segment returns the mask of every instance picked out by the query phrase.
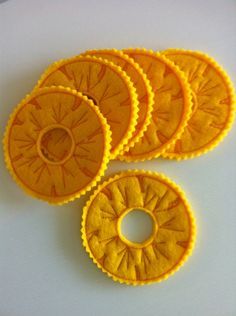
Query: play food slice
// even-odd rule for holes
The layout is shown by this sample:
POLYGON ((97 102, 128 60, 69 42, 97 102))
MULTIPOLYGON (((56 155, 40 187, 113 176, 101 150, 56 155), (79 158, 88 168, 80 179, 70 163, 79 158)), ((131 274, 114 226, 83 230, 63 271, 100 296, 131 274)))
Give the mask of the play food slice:
POLYGON ((77 56, 72 58, 57 62, 47 69, 40 79, 36 88, 48 86, 62 86, 69 87, 81 92, 93 101, 97 105, 109 124, 112 132, 112 141, 111 158, 115 158, 119 154, 123 152, 125 146, 134 133, 137 120, 138 102, 135 90, 129 78, 121 68, 105 60, 95 57, 77 56))
POLYGON ((162 55, 154 52, 143 49, 126 49, 123 51, 135 60, 142 68, 146 74, 151 84, 154 94, 154 104, 151 118, 151 122, 148 126, 144 136, 126 153, 119 157, 121 160, 132 161, 137 161, 154 158, 159 156, 165 151, 180 137, 189 118, 192 104, 189 86, 184 75, 175 65, 162 55))
POLYGON ((109 160, 111 135, 108 124, 96 106, 87 97, 68 88, 53 87, 38 89, 28 96, 16 107, 9 120, 4 140, 4 148, 6 164, 15 181, 27 192, 33 196, 55 204, 62 204, 80 196, 93 187, 104 173, 109 160))
POLYGON ((138 64, 134 62, 134 60, 125 54, 121 51, 114 49, 102 49, 98 50, 90 50, 85 52, 86 55, 89 55, 103 58, 108 60, 121 67, 127 74, 130 78, 136 90, 138 98, 138 119, 136 127, 132 137, 125 148, 127 150, 131 147, 142 137, 148 126, 150 122, 152 107, 153 109, 154 95, 150 83, 146 75, 138 64))
POLYGON ((191 86, 193 103, 193 108, 192 115, 182 135, 163 155, 164 157, 180 159, 192 158, 203 154, 217 146, 226 135, 232 126, 235 112, 235 95, 232 84, 229 78, 222 68, 211 58, 205 54, 199 52, 177 49, 170 49, 163 52, 166 57, 177 65, 185 74, 191 86))
POLYGON ((131 170, 116 175, 100 185, 92 195, 83 210, 82 231, 82 237, 84 246, 95 264, 116 281, 134 285, 141 285, 161 281, 167 278, 180 268, 191 253, 195 239, 195 222, 188 203, 182 190, 170 180, 164 176, 156 173, 135 170, 131 170), (122 235, 121 228, 121 224, 122 220, 128 213, 137 208, 147 213, 153 219, 153 231, 151 236, 147 240, 142 243, 135 243, 128 240, 122 235))

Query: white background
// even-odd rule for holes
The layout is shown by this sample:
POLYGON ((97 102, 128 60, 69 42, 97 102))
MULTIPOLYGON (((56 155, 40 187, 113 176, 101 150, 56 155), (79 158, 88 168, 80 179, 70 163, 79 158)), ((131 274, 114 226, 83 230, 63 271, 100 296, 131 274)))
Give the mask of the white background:
MULTIPOLYGON (((92 262, 82 247, 79 233, 81 213, 85 198, 61 207, 51 206, 25 195, 12 180, 4 166, 2 151, 0 157, 0 316, 65 316, 80 315, 91 316, 124 315, 147 316, 155 315, 228 316, 236 316, 236 125, 227 137, 218 148, 204 156, 190 161, 177 162, 158 159, 153 161, 134 164, 111 162, 106 175, 116 170, 131 168, 143 168, 163 172, 177 182, 186 192, 195 211, 198 227, 198 235, 197 244, 193 255, 184 267, 174 276, 163 283, 140 287, 125 286, 114 282, 100 271, 92 262)), ((201 50, 210 54, 225 68, 236 84, 236 0, 165 0, 161 1, 129 0, 120 1, 32 0, 10 0, 0 4, 0 117, 1 139, 9 115, 13 108, 35 84, 38 77, 47 65, 55 60, 77 54, 86 49, 93 48, 142 46, 158 50, 170 47, 178 47, 201 50)))

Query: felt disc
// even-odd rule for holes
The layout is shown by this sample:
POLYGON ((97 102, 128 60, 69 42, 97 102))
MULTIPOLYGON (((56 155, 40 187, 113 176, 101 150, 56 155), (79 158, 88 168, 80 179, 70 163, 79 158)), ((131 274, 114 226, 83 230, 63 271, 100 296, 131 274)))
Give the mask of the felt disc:
POLYGON ((121 51, 114 49, 101 49, 99 50, 90 50, 84 53, 88 55, 104 58, 108 60, 121 67, 123 71, 125 71, 130 78, 135 87, 138 98, 138 118, 137 125, 132 137, 125 148, 127 150, 131 147, 142 137, 148 126, 150 122, 152 108, 153 110, 154 96, 150 83, 146 75, 138 64, 131 58, 126 54, 121 51))
POLYGON ((154 94, 154 104, 151 118, 151 122, 148 126, 144 136, 126 153, 119 157, 121 160, 132 161, 137 161, 155 158, 161 155, 168 148, 180 137, 189 118, 192 104, 189 86, 183 73, 171 62, 166 58, 160 54, 145 50, 146 49, 127 49, 123 51, 135 60, 143 69, 151 83, 154 94))
POLYGON ((217 146, 226 135, 232 126, 235 112, 235 95, 232 84, 229 78, 222 68, 211 58, 205 54, 199 52, 177 49, 170 49, 163 52, 163 55, 176 64, 185 74, 191 86, 193 105, 193 109, 191 117, 182 135, 162 156, 169 158, 182 159, 195 157, 205 153, 217 146))
POLYGON ((55 204, 62 204, 80 196, 96 184, 104 173, 109 160, 111 136, 108 124, 100 112, 87 97, 68 88, 55 87, 38 89, 24 99, 16 108, 10 118, 6 131, 4 142, 5 159, 8 169, 18 184, 28 193, 33 196, 55 204))
POLYGON ((92 195, 83 210, 82 231, 82 237, 85 248, 96 265, 116 281, 134 285, 141 285, 164 280, 176 271, 181 267, 192 251, 195 238, 195 222, 189 205, 182 190, 170 180, 164 176, 156 173, 135 170, 131 170, 116 175, 99 186, 92 195), (153 230, 151 235, 148 239, 141 243, 133 242, 125 238, 121 230, 121 223, 124 217, 133 210, 138 208, 150 216, 153 222, 153 230))

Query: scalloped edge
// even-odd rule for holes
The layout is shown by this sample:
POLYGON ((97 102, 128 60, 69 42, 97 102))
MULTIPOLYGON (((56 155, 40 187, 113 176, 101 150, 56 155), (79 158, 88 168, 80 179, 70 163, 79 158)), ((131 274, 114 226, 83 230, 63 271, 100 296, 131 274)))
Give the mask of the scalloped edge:
MULTIPOLYGON (((138 100, 135 87, 134 88, 133 84, 130 79, 124 71, 118 66, 113 63, 102 58, 88 55, 84 56, 85 55, 78 55, 65 59, 61 59, 51 64, 42 74, 33 90, 34 91, 40 88, 42 83, 52 72, 57 70, 61 66, 71 62, 83 59, 86 61, 94 61, 99 62, 109 67, 120 76, 120 77, 125 83, 127 87, 130 94, 131 104, 131 108, 130 123, 126 131, 124 136, 116 147, 111 149, 111 154, 110 159, 115 159, 118 155, 123 153, 125 146, 127 146, 129 140, 132 136, 136 126, 138 117, 138 100)), ((71 89, 77 91, 76 89, 71 89)))
POLYGON ((180 269, 191 255, 193 251, 196 241, 196 220, 193 214, 192 209, 189 203, 183 190, 174 182, 164 174, 150 171, 132 169, 129 170, 120 172, 115 174, 99 185, 90 196, 85 205, 83 209, 82 217, 81 232, 81 236, 84 248, 89 255, 93 262, 101 270, 115 281, 117 281, 122 284, 123 283, 134 286, 150 284, 154 283, 158 283, 168 278, 180 269), (98 193, 111 182, 122 177, 130 174, 133 175, 139 174, 144 175, 151 175, 156 177, 164 181, 172 187, 181 197, 186 207, 189 216, 191 231, 190 235, 190 239, 188 248, 185 252, 181 259, 176 265, 173 269, 155 280, 147 281, 141 281, 125 280, 114 275, 106 270, 96 259, 93 255, 91 251, 89 245, 87 241, 85 227, 86 217, 91 203, 98 193))
MULTIPOLYGON (((144 133, 147 129, 148 125, 150 124, 151 118, 151 114, 153 110, 154 100, 154 93, 149 80, 148 80, 147 76, 143 70, 138 63, 137 63, 130 57, 122 51, 114 48, 104 48, 102 49, 94 49, 88 50, 81 54, 81 55, 88 56, 96 56, 96 53, 108 53, 112 54, 121 58, 131 65, 139 74, 143 81, 147 93, 148 99, 146 118, 142 127, 136 135, 131 138, 128 142, 126 146, 124 146, 124 153, 128 151, 131 148, 143 137, 144 133)), ((107 60, 104 56, 100 58, 107 60)), ((135 88, 135 86, 131 78, 130 79, 134 86, 135 88)), ((139 114, 140 108, 138 108, 138 116, 139 114)), ((112 61, 110 61, 116 65, 118 65, 112 61)), ((136 92, 137 94, 137 90, 136 88, 136 92)), ((128 73, 127 74, 129 77, 128 73)))
POLYGON ((139 162, 143 161, 150 160, 160 157, 169 148, 180 138, 184 130, 187 125, 187 123, 191 116, 192 112, 192 106, 193 108, 191 89, 190 84, 188 83, 186 75, 171 61, 160 53, 158 52, 154 52, 153 50, 149 50, 144 48, 128 48, 123 50, 125 52, 131 52, 144 53, 148 55, 157 57, 158 59, 162 61, 170 67, 176 75, 181 83, 184 94, 186 106, 185 107, 184 113, 182 116, 182 121, 179 126, 179 127, 175 133, 164 146, 162 146, 161 150, 157 150, 157 153, 152 152, 150 153, 135 156, 129 155, 125 155, 117 157, 120 161, 131 162, 139 162))
POLYGON ((81 93, 77 91, 67 87, 67 88, 60 86, 53 86, 51 87, 46 87, 37 89, 26 95, 24 99, 15 107, 8 120, 5 130, 3 140, 3 144, 4 158, 6 166, 13 179, 25 192, 31 196, 47 202, 54 205, 60 205, 65 204, 83 195, 87 192, 91 190, 101 179, 104 174, 107 168, 110 156, 111 140, 111 133, 110 128, 106 121, 106 120, 99 110, 93 103, 93 102, 81 93), (73 95, 83 99, 87 103, 88 103, 97 115, 100 120, 103 129, 104 139, 104 150, 103 159, 100 168, 95 176, 87 186, 76 193, 70 196, 57 200, 53 200, 47 199, 42 195, 35 192, 30 189, 23 184, 19 179, 15 173, 12 167, 11 160, 9 156, 8 149, 9 132, 14 119, 19 110, 24 104, 29 102, 32 98, 40 95, 39 92, 42 91, 56 91, 68 92, 73 95))
POLYGON ((167 158, 173 160, 178 160, 176 161, 191 159, 195 158, 207 153, 207 152, 211 151, 219 145, 227 135, 231 129, 233 125, 235 117, 236 107, 236 98, 233 84, 229 76, 223 68, 223 67, 218 64, 212 57, 200 51, 196 51, 183 49, 174 48, 170 48, 159 52, 167 57, 168 53, 177 53, 181 52, 188 53, 194 56, 200 57, 218 71, 223 79, 229 91, 229 96, 232 101, 230 105, 229 118, 224 129, 215 139, 205 146, 205 148, 196 150, 193 152, 177 154, 178 153, 172 153, 164 152, 162 155, 163 158, 167 158))

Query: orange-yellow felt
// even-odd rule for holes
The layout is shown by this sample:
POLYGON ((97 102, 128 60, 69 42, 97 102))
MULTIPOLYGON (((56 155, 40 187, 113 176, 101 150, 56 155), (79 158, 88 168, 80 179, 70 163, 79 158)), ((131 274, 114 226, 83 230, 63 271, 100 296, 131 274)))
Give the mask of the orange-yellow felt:
POLYGON ((135 170, 131 170, 117 175, 99 186, 85 206, 83 213, 82 236, 86 249, 95 263, 106 273, 116 281, 123 282, 135 285, 160 281, 165 279, 179 268, 187 258, 193 247, 195 236, 195 224, 191 212, 190 207, 182 191, 175 184, 165 177, 156 173, 135 170), (154 228, 152 234, 149 239, 142 243, 135 243, 126 239, 122 234, 121 229, 121 222, 124 216, 133 210, 139 208, 150 215, 154 223, 154 228))
POLYGON ((151 83, 154 93, 154 104, 150 123, 143 137, 128 152, 123 154, 123 159, 129 161, 143 160, 157 157, 167 149, 179 136, 182 132, 183 128, 187 121, 190 110, 192 105, 189 90, 183 76, 177 68, 165 58, 159 54, 140 49, 128 49, 123 51, 135 60, 143 69, 151 83))
POLYGON ((107 164, 110 146, 109 141, 110 134, 103 117, 95 106, 86 98, 77 92, 62 88, 45 88, 39 89, 22 101, 13 113, 10 119, 7 129, 5 139, 5 156, 7 165, 16 181, 29 193, 34 196, 52 203, 56 203, 60 204, 79 196, 87 190, 99 180, 107 164))
POLYGON ((198 52, 173 49, 162 52, 166 57, 177 65, 185 74, 191 86, 193 99, 193 108, 192 115, 180 139, 168 149, 164 156, 172 158, 185 158, 197 156, 215 147, 226 134, 232 125, 235 108, 235 98, 232 86, 228 77, 220 67, 213 60, 203 53, 198 52))
POLYGON ((90 50, 85 53, 91 56, 102 57, 100 58, 106 59, 121 67, 127 74, 130 78, 135 87, 138 98, 138 118, 136 127, 132 137, 128 142, 128 146, 132 145, 140 139, 150 122, 150 118, 153 105, 153 97, 154 97, 150 83, 145 74, 139 65, 131 58, 127 55, 120 51, 113 49, 101 49, 99 50, 90 50))

